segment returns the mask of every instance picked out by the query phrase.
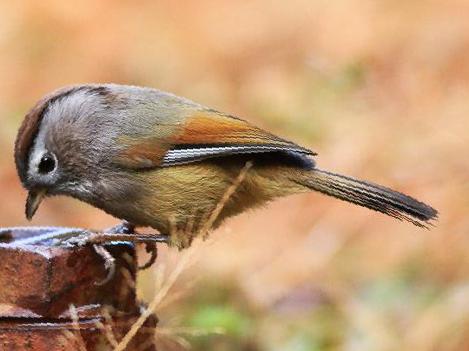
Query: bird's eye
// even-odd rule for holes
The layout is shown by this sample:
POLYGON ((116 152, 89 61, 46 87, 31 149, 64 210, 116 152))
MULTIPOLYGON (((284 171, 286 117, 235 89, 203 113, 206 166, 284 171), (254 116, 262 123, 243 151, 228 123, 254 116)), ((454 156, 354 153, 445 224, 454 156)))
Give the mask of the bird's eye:
POLYGON ((38 166, 38 172, 42 174, 46 174, 52 172, 56 167, 56 160, 54 156, 48 153, 47 153, 42 156, 42 157, 38 166))

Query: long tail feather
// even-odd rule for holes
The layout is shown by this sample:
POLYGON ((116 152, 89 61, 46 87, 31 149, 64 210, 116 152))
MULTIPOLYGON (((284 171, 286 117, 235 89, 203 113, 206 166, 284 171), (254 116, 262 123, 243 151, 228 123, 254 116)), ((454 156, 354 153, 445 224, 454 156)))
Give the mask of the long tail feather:
POLYGON ((385 214, 398 219, 408 221, 418 226, 427 228, 432 220, 438 218, 438 213, 434 208, 411 197, 383 186, 355 179, 351 177, 340 175, 318 169, 310 171, 304 185, 311 189, 333 197, 365 207, 385 214))

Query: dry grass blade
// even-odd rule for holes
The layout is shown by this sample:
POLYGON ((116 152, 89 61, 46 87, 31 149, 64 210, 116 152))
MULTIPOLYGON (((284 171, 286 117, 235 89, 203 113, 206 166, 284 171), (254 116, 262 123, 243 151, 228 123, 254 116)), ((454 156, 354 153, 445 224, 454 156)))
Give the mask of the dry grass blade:
POLYGON ((207 238, 206 237, 210 229, 213 225, 219 216, 224 207, 231 197, 236 191, 240 185, 245 179, 248 172, 253 166, 253 161, 248 161, 243 168, 231 186, 229 186, 225 192, 215 208, 212 212, 202 228, 201 233, 203 238, 207 238))
POLYGON ((154 313, 156 309, 165 297, 176 281, 179 276, 186 266, 192 257, 194 252, 194 248, 190 248, 183 253, 183 256, 169 276, 165 283, 158 292, 148 307, 140 316, 136 322, 134 323, 129 331, 120 342, 115 349, 115 351, 123 351, 138 332, 148 318, 154 313))
MULTIPOLYGON (((116 347, 114 351, 123 351, 138 332, 145 322, 156 310, 173 286, 177 279, 193 257, 195 252, 195 247, 193 246, 184 252, 181 258, 174 269, 171 273, 166 281, 150 303, 148 307, 140 316, 128 332, 116 347)), ((205 236, 222 211, 224 206, 235 192, 245 178, 248 171, 253 166, 253 162, 247 162, 231 186, 227 188, 227 189, 202 229, 201 234, 205 236)))
POLYGON ((69 330, 64 330, 64 335, 67 340, 73 342, 78 348, 79 351, 87 351, 85 342, 80 332, 79 319, 77 311, 74 305, 72 303, 69 307, 69 310, 72 322, 72 325, 74 332, 72 332, 69 330))
POLYGON ((179 291, 174 292, 171 296, 166 298, 159 306, 160 310, 161 309, 170 305, 182 299, 183 297, 187 295, 190 290, 192 290, 193 286, 195 285, 195 281, 191 282, 185 286, 181 287, 179 291))
POLYGON ((112 317, 110 313, 108 308, 103 308, 102 310, 102 314, 105 320, 105 324, 100 321, 96 321, 96 326, 102 331, 110 345, 114 348, 118 345, 118 342, 112 328, 113 322, 112 317))

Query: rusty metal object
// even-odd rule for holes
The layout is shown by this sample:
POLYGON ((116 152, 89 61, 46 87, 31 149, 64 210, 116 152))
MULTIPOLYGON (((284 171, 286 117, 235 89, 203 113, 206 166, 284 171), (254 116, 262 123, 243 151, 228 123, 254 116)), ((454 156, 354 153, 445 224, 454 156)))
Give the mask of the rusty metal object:
MULTIPOLYGON (((102 286, 96 284, 104 279, 107 273, 102 259, 91 246, 77 247, 56 247, 43 244, 28 245, 26 238, 60 230, 65 228, 15 228, 3 235, 4 242, 0 244, 0 350, 43 350, 52 351, 59 350, 102 351, 113 350, 112 345, 124 335, 140 314, 141 307, 136 300, 135 283, 137 263, 134 245, 127 243, 114 243, 104 246, 115 259, 116 272, 112 279, 102 286)), ((155 317, 147 320, 146 325, 134 339, 128 350, 155 351, 154 334, 157 321, 155 317)))

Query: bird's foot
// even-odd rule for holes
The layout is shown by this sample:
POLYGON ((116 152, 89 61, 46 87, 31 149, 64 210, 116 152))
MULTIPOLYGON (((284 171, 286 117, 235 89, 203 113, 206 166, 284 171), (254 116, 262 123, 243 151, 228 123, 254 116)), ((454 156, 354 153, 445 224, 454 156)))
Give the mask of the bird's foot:
MULTIPOLYGON (((144 242, 145 246, 146 252, 151 255, 148 261, 142 265, 138 267, 140 270, 144 270, 152 266, 156 260, 158 255, 157 247, 155 242, 144 242)), ((126 221, 124 221, 120 224, 105 231, 109 233, 124 234, 136 234, 135 229, 136 226, 126 221)))
POLYGON ((59 237, 55 237, 52 241, 52 246, 73 247, 82 247, 88 245, 88 238, 94 233, 86 231, 81 232, 71 231, 72 232, 63 233, 59 237))
POLYGON ((78 247, 82 247, 88 245, 92 245, 97 254, 103 258, 107 274, 105 279, 95 284, 98 285, 103 285, 109 282, 115 276, 115 259, 103 245, 110 242, 124 242, 141 243, 145 244, 147 252, 151 254, 150 259, 146 263, 139 267, 139 269, 146 269, 153 265, 157 257, 157 243, 170 243, 170 239, 168 235, 156 234, 140 234, 135 232, 135 226, 128 222, 124 222, 119 225, 105 230, 104 232, 82 231, 71 231, 62 233, 59 237, 53 238, 53 246, 78 247))
MULTIPOLYGON (((142 243, 146 245, 146 251, 151 254, 150 259, 144 264, 138 267, 141 270, 151 267, 156 260, 158 255, 156 243, 169 243, 169 236, 160 234, 144 235, 133 232, 133 234, 129 233, 129 227, 124 224, 124 227, 119 226, 114 228, 125 230, 128 233, 95 233, 86 239, 87 243, 91 243, 96 251, 103 259, 108 273, 105 279, 95 284, 99 285, 103 285, 109 282, 113 277, 115 273, 115 258, 101 245, 107 242, 118 241, 138 243, 142 243)), ((77 238, 79 244, 81 242, 79 238, 77 238)))
POLYGON ((109 233, 122 234, 134 234, 136 226, 130 222, 124 221, 122 223, 118 225, 105 230, 105 232, 109 233))

